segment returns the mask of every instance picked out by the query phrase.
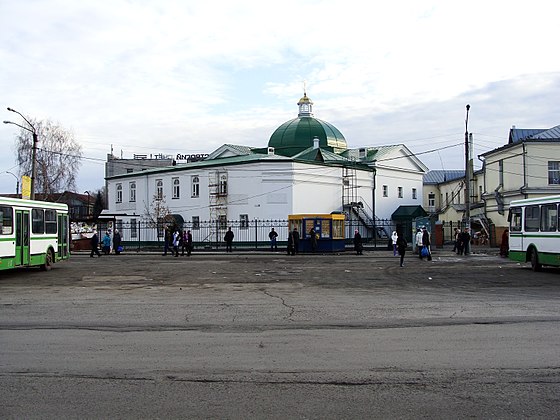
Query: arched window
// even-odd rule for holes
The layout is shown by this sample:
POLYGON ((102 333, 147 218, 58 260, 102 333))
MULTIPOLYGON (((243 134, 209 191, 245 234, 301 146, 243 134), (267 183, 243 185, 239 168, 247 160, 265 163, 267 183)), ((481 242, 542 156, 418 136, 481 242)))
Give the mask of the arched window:
POLYGON ((130 182, 129 187, 129 201, 131 202, 135 202, 136 200, 136 183, 134 182, 130 182))
POLYGON ((173 182, 173 193, 172 198, 175 199, 179 199, 180 197, 180 182, 178 177, 174 178, 173 178, 172 184, 173 182))
POLYGON ((122 197, 123 199, 122 192, 122 184, 118 183, 116 186, 116 203, 122 203, 122 197))
POLYGON ((157 179, 159 180, 156 180, 156 196, 158 200, 162 200, 163 198, 163 182, 161 179, 157 179))
POLYGON ((191 177, 192 188, 192 192, 191 196, 194 197, 192 198, 199 197, 200 191, 200 184, 199 177, 195 175, 191 177))

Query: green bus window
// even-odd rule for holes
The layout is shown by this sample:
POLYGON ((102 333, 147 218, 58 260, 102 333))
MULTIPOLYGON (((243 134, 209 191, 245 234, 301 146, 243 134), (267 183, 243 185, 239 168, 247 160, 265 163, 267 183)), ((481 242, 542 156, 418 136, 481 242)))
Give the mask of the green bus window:
POLYGON ((533 206, 527 206, 525 210, 525 232, 538 232, 540 225, 540 209, 538 205, 533 206))
POLYGON ((510 208, 510 213, 508 218, 510 222, 510 232, 521 232, 522 228, 522 209, 520 208, 510 208))
POLYGON ((44 232, 44 211, 41 209, 32 209, 32 233, 37 234, 43 234, 44 232))
POLYGON ((13 233, 13 211, 12 207, 4 206, 0 206, 0 235, 9 235, 13 233))
POLYGON ((56 210, 45 210, 45 233, 50 234, 56 234, 57 232, 57 215, 56 210))
POLYGON ((546 205, 542 205, 541 210, 541 231, 548 232, 552 232, 557 230, 557 221, 558 217, 557 210, 557 204, 548 204, 546 205))

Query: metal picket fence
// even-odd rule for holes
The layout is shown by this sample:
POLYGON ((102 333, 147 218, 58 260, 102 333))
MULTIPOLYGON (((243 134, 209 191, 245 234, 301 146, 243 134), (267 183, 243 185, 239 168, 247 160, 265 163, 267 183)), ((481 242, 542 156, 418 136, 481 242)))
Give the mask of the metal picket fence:
MULTIPOLYGON (((225 244, 224 237, 229 227, 234 234, 233 247, 239 250, 263 250, 270 249, 269 234, 272 228, 278 233, 277 243, 278 249, 286 248, 289 228, 287 219, 279 219, 277 220, 249 220, 245 221, 235 220, 225 220, 202 221, 195 223, 190 221, 174 227, 182 231, 190 230, 193 238, 193 245, 195 250, 225 250, 225 244)), ((139 221, 133 223, 117 220, 113 222, 99 222, 96 227, 100 233, 110 229, 118 229, 121 235, 124 248, 129 251, 163 251, 165 230, 166 224, 156 225, 139 221)), ((395 227, 393 222, 389 220, 378 221, 375 226, 367 226, 357 220, 345 220, 345 242, 348 247, 352 246, 355 229, 359 231, 366 247, 375 248, 386 248, 392 231, 395 227)))

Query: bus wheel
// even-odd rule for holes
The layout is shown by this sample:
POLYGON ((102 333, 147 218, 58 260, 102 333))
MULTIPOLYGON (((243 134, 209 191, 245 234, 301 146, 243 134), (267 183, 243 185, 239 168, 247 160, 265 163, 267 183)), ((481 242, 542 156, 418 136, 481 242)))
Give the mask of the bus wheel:
POLYGON ((52 250, 48 250, 46 254, 45 262, 42 266, 41 264, 41 269, 44 271, 49 271, 52 269, 54 262, 54 258, 52 250))
POLYGON ((541 271, 542 265, 543 264, 539 263, 538 254, 536 250, 537 249, 532 249, 531 254, 531 264, 532 270, 536 272, 541 271))

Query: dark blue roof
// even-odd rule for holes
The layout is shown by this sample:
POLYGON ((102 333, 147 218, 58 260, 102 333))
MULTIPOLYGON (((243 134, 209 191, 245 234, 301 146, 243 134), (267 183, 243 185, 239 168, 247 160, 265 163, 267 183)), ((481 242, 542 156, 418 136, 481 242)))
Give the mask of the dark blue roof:
POLYGON ((423 176, 423 184, 438 184, 451 181, 465 177, 465 170, 431 170, 423 176))
POLYGON ((512 128, 510 131, 509 139, 509 143, 516 143, 543 132, 548 130, 544 129, 523 129, 512 128))

